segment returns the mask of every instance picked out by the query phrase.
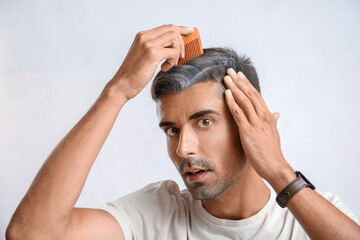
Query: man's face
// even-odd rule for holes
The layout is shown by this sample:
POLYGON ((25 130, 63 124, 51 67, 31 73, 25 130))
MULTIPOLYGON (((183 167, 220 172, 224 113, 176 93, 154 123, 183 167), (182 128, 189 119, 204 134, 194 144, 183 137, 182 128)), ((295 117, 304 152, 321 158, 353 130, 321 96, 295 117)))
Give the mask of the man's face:
POLYGON ((237 181, 246 162, 244 159, 237 127, 226 104, 224 99, 221 97, 219 83, 211 81, 206 81, 194 85, 189 89, 178 94, 167 94, 161 97, 157 107, 160 120, 160 127, 165 131, 167 138, 167 145, 169 155, 182 177, 187 187, 194 198, 202 200, 211 199, 220 196, 233 182, 237 181))

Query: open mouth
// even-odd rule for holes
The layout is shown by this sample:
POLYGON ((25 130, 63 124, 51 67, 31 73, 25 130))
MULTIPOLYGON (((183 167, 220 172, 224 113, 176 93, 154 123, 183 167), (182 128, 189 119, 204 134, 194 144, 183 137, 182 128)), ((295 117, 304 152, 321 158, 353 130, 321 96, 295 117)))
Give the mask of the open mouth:
POLYGON ((197 181, 199 180, 206 175, 208 171, 206 170, 192 170, 194 171, 190 171, 186 172, 186 177, 188 181, 197 181))
POLYGON ((192 175, 198 174, 206 171, 204 170, 196 170, 194 171, 190 171, 186 173, 192 175))

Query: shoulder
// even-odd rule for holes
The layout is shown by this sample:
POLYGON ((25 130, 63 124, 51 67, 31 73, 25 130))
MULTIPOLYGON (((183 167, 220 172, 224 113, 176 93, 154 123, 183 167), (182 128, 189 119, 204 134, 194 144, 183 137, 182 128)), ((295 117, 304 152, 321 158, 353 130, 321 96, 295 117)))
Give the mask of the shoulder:
POLYGON ((177 183, 171 180, 163 181, 152 183, 134 192, 121 197, 101 208, 102 209, 110 213, 117 221, 123 230, 125 238, 132 239, 135 235, 140 239, 144 239, 148 235, 158 236, 162 233, 164 226, 174 218, 185 220, 185 205, 177 183))
POLYGON ((149 193, 157 192, 162 193, 166 193, 171 194, 169 195, 176 194, 174 195, 180 194, 179 186, 178 185, 175 181, 171 180, 166 180, 162 181, 156 182, 149 184, 138 191, 150 192, 149 193))
POLYGON ((170 204, 174 201, 178 202, 181 198, 180 190, 177 183, 171 180, 162 181, 156 182, 149 184, 142 188, 134 192, 119 198, 113 202, 107 205, 112 205, 117 208, 121 207, 123 205, 129 206, 130 205, 135 205, 139 208, 144 208, 150 205, 153 207, 160 206, 163 208, 168 204, 170 204))

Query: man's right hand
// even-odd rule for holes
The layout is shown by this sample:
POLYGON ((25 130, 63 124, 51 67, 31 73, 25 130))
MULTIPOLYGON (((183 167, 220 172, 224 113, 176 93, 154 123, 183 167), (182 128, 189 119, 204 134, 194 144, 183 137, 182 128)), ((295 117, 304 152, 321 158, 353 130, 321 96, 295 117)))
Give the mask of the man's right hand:
POLYGON ((113 78, 110 82, 111 85, 115 85, 124 96, 128 100, 136 96, 146 85, 151 79, 161 61, 166 60, 161 67, 162 71, 166 71, 177 64, 179 57, 185 57, 185 49, 183 40, 181 35, 187 35, 193 32, 195 29, 187 27, 170 25, 164 25, 150 30, 139 32, 136 36, 134 41, 123 63, 113 78))
POLYGON ((103 210, 74 208, 90 170, 96 158, 111 130, 119 112, 122 108, 126 101, 137 95, 151 79, 161 61, 166 60, 162 65, 162 70, 166 71, 176 64, 179 58, 184 52, 184 44, 180 34, 186 35, 192 32, 192 28, 169 25, 138 33, 122 65, 114 77, 107 85, 95 103, 85 115, 56 147, 45 162, 13 215, 6 232, 6 238, 10 240, 27 239, 124 239, 122 229, 113 216, 103 210))

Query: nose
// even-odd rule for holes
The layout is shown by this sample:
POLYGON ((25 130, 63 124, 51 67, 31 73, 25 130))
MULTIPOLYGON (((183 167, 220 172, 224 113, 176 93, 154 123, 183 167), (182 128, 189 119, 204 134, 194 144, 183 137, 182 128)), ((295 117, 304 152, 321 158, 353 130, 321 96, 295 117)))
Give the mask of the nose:
POLYGON ((183 128, 180 133, 179 136, 179 140, 176 152, 178 156, 180 156, 182 158, 186 158, 197 154, 198 141, 196 135, 192 130, 187 128, 183 128))

